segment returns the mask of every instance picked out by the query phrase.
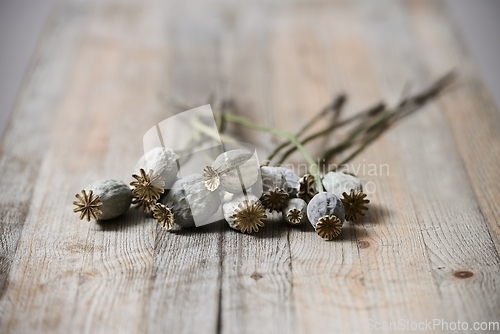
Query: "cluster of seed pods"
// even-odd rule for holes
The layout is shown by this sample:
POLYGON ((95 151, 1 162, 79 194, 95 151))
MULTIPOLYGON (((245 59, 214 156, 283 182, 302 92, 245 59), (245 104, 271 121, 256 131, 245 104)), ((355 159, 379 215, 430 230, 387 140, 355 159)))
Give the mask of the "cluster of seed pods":
POLYGON ((255 154, 244 149, 230 150, 219 155, 212 164, 204 167, 199 174, 191 174, 178 179, 176 154, 170 148, 156 148, 142 156, 136 166, 136 173, 130 187, 120 181, 106 180, 95 182, 86 187, 77 197, 74 211, 80 213, 80 218, 102 220, 114 218, 124 213, 133 204, 145 211, 151 213, 161 226, 169 230, 177 226, 181 228, 195 227, 208 220, 222 209, 222 215, 230 227, 243 233, 254 233, 266 225, 270 216, 277 214, 286 223, 294 226, 310 223, 320 237, 329 240, 339 237, 345 220, 355 221, 364 214, 368 200, 362 190, 361 181, 355 176, 340 172, 329 172, 323 176, 322 183, 325 191, 317 192, 314 177, 307 173, 300 178, 293 170, 279 166, 259 166, 255 154))

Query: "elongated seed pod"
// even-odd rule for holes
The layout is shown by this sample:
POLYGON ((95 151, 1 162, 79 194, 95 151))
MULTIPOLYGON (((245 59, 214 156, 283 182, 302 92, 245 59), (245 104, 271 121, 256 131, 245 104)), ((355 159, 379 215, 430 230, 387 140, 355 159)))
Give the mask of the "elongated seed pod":
POLYGON ((115 218, 126 212, 130 207, 132 199, 132 195, 130 187, 122 181, 105 179, 94 182, 85 187, 81 194, 76 195, 78 201, 72 202, 75 206, 74 211, 76 213, 80 213, 80 220, 85 218, 90 221, 91 218, 98 220, 107 220, 115 218))
POLYGON ((297 195, 297 191, 299 184, 300 177, 291 169, 285 167, 280 166, 276 167, 271 167, 278 171, 285 177, 286 183, 287 186, 285 190, 288 192, 290 197, 296 197, 297 195))
POLYGON ((242 149, 236 149, 225 152, 218 156, 211 166, 213 171, 216 173, 213 177, 218 177, 220 182, 219 187, 227 192, 236 193, 242 193, 243 189, 249 189, 257 180, 259 172, 258 160, 255 154, 242 149))
POLYGON ((163 204, 170 208, 174 215, 175 223, 182 227, 192 227, 204 222, 220 209, 221 202, 219 192, 215 191, 213 192, 207 189, 204 184, 200 174, 191 174, 176 181, 163 200, 163 204))
POLYGON ((176 180, 178 179, 177 174, 178 170, 177 165, 177 158, 175 153, 171 148, 158 147, 151 150, 142 156, 137 163, 135 169, 138 174, 141 168, 146 172, 153 171, 152 175, 159 175, 161 180, 165 183, 163 189, 170 189, 176 180))
POLYGON ((308 221, 307 214, 307 203, 303 200, 299 198, 293 198, 289 200, 289 201, 286 207, 282 211, 282 216, 286 223, 296 226, 297 225, 301 225, 308 221))
POLYGON ((343 198, 342 197, 343 192, 350 193, 351 189, 358 191, 362 191, 362 184, 360 179, 350 174, 342 172, 329 172, 323 176, 322 182, 324 187, 327 192, 331 192, 339 198, 343 198))
POLYGON ((286 179, 280 170, 274 167, 262 166, 260 168, 262 184, 262 191, 265 193, 273 190, 277 188, 287 190, 287 184, 286 179))
POLYGON ((308 204, 307 208, 307 212, 308 218, 313 227, 315 226, 319 218, 329 215, 334 215, 338 217, 341 221, 343 223, 345 219, 345 214, 343 204, 341 200, 338 197, 331 193, 326 192, 322 192, 315 195, 308 204))
POLYGON ((246 233, 250 233, 257 232, 260 228, 264 226, 266 217, 265 209, 254 194, 249 194, 245 195, 241 194, 236 196, 230 201, 223 204, 223 211, 225 220, 226 220, 231 228, 246 233))

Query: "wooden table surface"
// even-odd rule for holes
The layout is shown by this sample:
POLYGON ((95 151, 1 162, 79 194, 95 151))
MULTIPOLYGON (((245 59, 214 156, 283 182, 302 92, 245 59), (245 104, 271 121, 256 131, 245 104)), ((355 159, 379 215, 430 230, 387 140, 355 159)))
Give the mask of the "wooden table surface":
MULTIPOLYGON (((475 322, 500 322, 500 116, 478 75, 477 68, 441 1, 232 1, 199 1, 182 2, 101 1, 58 6, 49 19, 2 143, 0 193, 0 331, 16 333, 47 332, 64 333, 364 333, 390 322, 463 321, 471 328, 475 322), (164 100, 174 98, 199 106, 220 87, 239 104, 241 112, 261 123, 294 131, 341 90, 349 94, 346 116, 381 100, 396 104, 405 85, 415 92, 452 68, 460 75, 455 89, 398 124, 353 161, 361 178, 373 186, 369 215, 358 224, 348 223, 337 241, 323 242, 310 227, 292 228, 279 224, 267 226, 254 236, 233 232, 223 222, 175 233, 166 232, 135 209, 108 224, 80 222, 72 211, 74 194, 91 181, 110 177, 129 182, 135 165, 142 152, 142 137, 149 128, 175 112, 164 100)), ((278 139, 246 130, 242 136, 264 150, 278 139)), ((314 151, 330 143, 320 141, 308 147, 314 151)))

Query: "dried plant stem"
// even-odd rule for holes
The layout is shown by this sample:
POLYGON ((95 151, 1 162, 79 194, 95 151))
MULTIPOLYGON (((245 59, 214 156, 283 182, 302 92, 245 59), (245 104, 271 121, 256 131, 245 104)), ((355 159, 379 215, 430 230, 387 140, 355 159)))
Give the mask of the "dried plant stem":
POLYGON ((225 118, 226 121, 239 124, 255 130, 263 131, 272 134, 279 136, 288 140, 297 147, 309 164, 309 168, 310 172, 315 178, 318 190, 323 192, 323 187, 321 181, 321 177, 319 173, 319 169, 317 165, 314 160, 300 142, 294 135, 284 131, 270 127, 260 125, 242 116, 229 113, 220 114, 225 118))
POLYGON ((269 155, 265 164, 269 164, 281 150, 290 145, 294 145, 283 153, 276 165, 282 164, 296 149, 300 151, 309 164, 309 171, 315 178, 318 190, 323 191, 318 165, 304 147, 308 142, 330 133, 336 129, 355 122, 357 123, 349 132, 345 138, 334 146, 325 151, 318 160, 325 162, 334 156, 350 148, 354 149, 335 169, 347 163, 356 156, 397 121, 419 109, 432 99, 438 96, 448 87, 455 77, 455 72, 449 72, 420 93, 402 100, 396 107, 389 109, 382 102, 339 122, 340 113, 346 99, 345 95, 339 95, 331 103, 326 106, 298 131, 295 135, 281 130, 266 126, 260 125, 242 116, 223 111, 234 106, 229 101, 221 107, 222 112, 213 112, 220 131, 215 131, 205 125, 198 119, 191 120, 191 125, 199 131, 198 136, 188 143, 189 147, 198 145, 200 140, 207 137, 226 142, 235 142, 234 138, 221 134, 227 122, 237 123, 252 129, 262 131, 282 137, 286 140, 276 147, 269 155), (300 140, 298 137, 302 135, 316 123, 327 115, 332 110, 334 111, 333 120, 327 127, 300 140))
POLYGON ((362 123, 352 130, 346 139, 324 152, 320 158, 320 161, 327 161, 335 155, 350 147, 355 144, 360 134, 363 134, 360 145, 339 164, 333 169, 337 169, 348 162, 356 156, 372 142, 398 120, 410 114, 425 105, 428 101, 442 93, 447 86, 451 83, 455 76, 454 72, 450 72, 438 80, 428 88, 417 94, 400 102, 396 107, 391 110, 386 110, 378 117, 373 121, 367 124, 362 123))
MULTIPOLYGON (((210 138, 217 142, 231 143, 237 147, 243 147, 238 144, 237 140, 232 137, 228 135, 225 135, 220 132, 214 131, 211 127, 207 126, 196 117, 191 119, 190 118, 190 123, 194 129, 198 131, 194 131, 192 136, 184 148, 175 152, 179 156, 185 158, 184 163, 191 159, 193 151, 198 146, 205 141, 210 138)), ((201 153, 208 162, 210 159, 206 150, 202 150, 201 153)), ((225 123, 225 120, 219 119, 224 123, 225 123)))
MULTIPOLYGON (((295 135, 296 139, 302 135, 312 126, 318 121, 327 115, 330 111, 334 111, 334 121, 335 123, 346 100, 346 94, 341 94, 336 97, 318 113, 303 126, 301 128, 295 135)), ((287 140, 281 144, 276 147, 268 156, 265 161, 263 165, 268 165, 277 154, 283 149, 291 144, 291 141, 287 140)))
MULTIPOLYGON (((235 139, 230 136, 226 135, 223 134, 204 124, 197 118, 194 118, 190 119, 190 124, 200 132, 213 139, 217 141, 221 140, 220 141, 228 143, 232 143, 236 144, 237 142, 235 139)), ((225 115, 223 114, 218 114, 221 115, 225 115)))
POLYGON ((339 166, 341 166, 347 163, 362 151, 374 140, 383 133, 386 129, 385 127, 380 127, 378 130, 371 132, 353 152, 347 157, 337 166, 336 166, 335 170, 337 170, 339 166))
POLYGON ((324 152, 321 156, 319 160, 321 161, 325 161, 329 159, 333 156, 352 146, 356 141, 361 134, 373 132, 378 127, 386 121, 393 113, 386 112, 371 121, 359 124, 354 128, 351 131, 344 140, 324 152))
MULTIPOLYGON (((385 104, 381 103, 376 104, 376 105, 354 115, 340 122, 333 123, 324 129, 312 134, 301 141, 301 144, 304 145, 313 140, 332 132, 334 130, 343 126, 351 123, 354 121, 365 118, 374 116, 378 114, 385 109, 385 104)), ((295 152, 295 147, 292 147, 283 154, 279 160, 277 164, 282 164, 291 154, 295 152)))

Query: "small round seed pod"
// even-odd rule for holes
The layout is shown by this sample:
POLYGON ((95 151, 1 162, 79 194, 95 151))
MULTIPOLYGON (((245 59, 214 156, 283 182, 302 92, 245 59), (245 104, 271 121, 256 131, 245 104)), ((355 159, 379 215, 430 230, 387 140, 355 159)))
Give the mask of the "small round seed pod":
POLYGON ((350 174, 342 172, 329 172, 324 175, 322 182, 325 189, 325 191, 332 193, 341 199, 344 192, 350 193, 351 189, 357 191, 362 191, 362 184, 360 179, 350 174))
POLYGON ((242 194, 234 197, 231 201, 223 204, 223 209, 224 217, 230 227, 243 233, 247 233, 258 232, 259 228, 264 226, 264 221, 267 217, 265 213, 265 209, 255 195, 249 193, 246 196, 242 194))
POLYGON ((205 221, 217 212, 221 204, 219 193, 210 191, 206 188, 200 174, 191 174, 176 181, 162 202, 171 210, 174 215, 174 219, 176 224, 182 227, 191 227, 196 226, 196 222, 200 223, 205 221))
POLYGON ((307 203, 303 200, 299 198, 290 199, 286 207, 282 211, 282 216, 286 223, 290 224, 295 226, 304 224, 308 220, 307 215, 307 203))
POLYGON ((314 176, 311 174, 304 174, 300 179, 297 191, 298 190, 297 196, 302 199, 307 203, 318 193, 314 176))
POLYGON ((287 189, 287 184, 286 179, 282 172, 275 167, 263 166, 260 168, 262 184, 262 189, 263 193, 265 193, 277 189, 275 188, 282 189, 287 189))
POLYGON ((174 224, 174 216, 170 209, 166 206, 160 203, 155 203, 152 207, 151 209, 153 214, 153 217, 157 220, 158 224, 167 230, 171 230, 173 228, 174 224))
POLYGON ((151 150, 142 156, 137 163, 135 168, 137 173, 139 173, 141 168, 147 172, 152 171, 152 175, 158 175, 164 183, 164 189, 170 189, 174 182, 178 179, 177 174, 178 170, 177 165, 177 157, 174 151, 170 148, 158 147, 151 150))
POLYGON ((225 152, 218 156, 212 164, 212 166, 206 166, 203 171, 203 180, 207 189, 213 191, 219 188, 232 193, 242 193, 243 189, 248 189, 257 181, 259 169, 257 158, 255 154, 243 149, 236 149, 225 152))
MULTIPOLYGON (((261 174, 264 173, 281 174, 285 179, 285 184, 282 188, 287 191, 290 197, 292 198, 297 196, 297 191, 299 184, 300 177, 292 170, 285 167, 280 166, 274 167, 276 166, 261 166, 261 174)), ((280 186, 275 186, 278 187, 280 186)))
POLYGON ((324 239, 330 240, 330 241, 336 238, 340 235, 342 228, 342 223, 338 217, 334 215, 327 215, 320 218, 315 226, 315 230, 318 235, 324 239))
POLYGON ((341 200, 344 206, 345 212, 345 217, 347 221, 357 222, 360 217, 365 215, 365 211, 369 209, 365 206, 371 201, 366 198, 366 194, 361 191, 357 190, 351 189, 349 193, 343 192, 341 200))
POLYGON ((331 240, 339 235, 345 218, 344 206, 341 200, 332 193, 326 192, 321 192, 314 196, 308 204, 307 209, 307 215, 311 224, 315 229, 317 234, 324 238, 331 240))
POLYGON ((274 190, 270 190, 266 192, 264 192, 260 199, 262 205, 271 212, 274 211, 279 212, 288 204, 289 200, 289 196, 287 192, 282 189, 276 188, 274 190))
POLYGON ((296 197, 300 178, 293 170, 283 167, 276 167, 283 175, 285 177, 287 184, 287 192, 289 193, 290 197, 296 197))
POLYGON ((80 212, 80 220, 86 218, 89 222, 91 218, 97 220, 106 220, 115 218, 121 215, 127 211, 131 204, 132 198, 131 188, 123 182, 115 180, 101 180, 89 184, 81 193, 76 195, 77 201, 72 202, 75 206, 74 211, 76 213, 80 212))
POLYGON ((132 187, 131 192, 132 190, 133 199, 132 203, 137 205, 136 208, 142 208, 146 212, 150 211, 152 205, 156 203, 160 199, 161 195, 165 192, 164 188, 165 184, 163 180, 161 180, 160 175, 153 174, 153 169, 148 172, 141 168, 138 174, 134 174, 131 176, 135 179, 130 184, 132 187))

